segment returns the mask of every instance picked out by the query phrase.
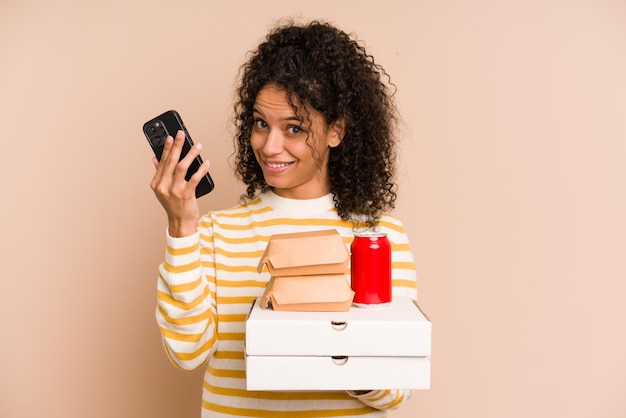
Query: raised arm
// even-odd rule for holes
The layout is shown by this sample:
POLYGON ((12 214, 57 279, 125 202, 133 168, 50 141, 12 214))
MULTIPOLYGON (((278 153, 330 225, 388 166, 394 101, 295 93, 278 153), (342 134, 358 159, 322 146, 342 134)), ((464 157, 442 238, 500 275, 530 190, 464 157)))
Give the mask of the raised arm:
POLYGON ((189 180, 185 181, 185 176, 191 163, 200 152, 202 145, 196 144, 183 159, 179 161, 185 134, 180 130, 174 139, 168 135, 160 161, 153 159, 156 171, 151 183, 151 187, 167 214, 168 221, 167 248, 164 262, 160 265, 157 289, 157 305, 156 316, 166 350, 174 365, 186 370, 192 370, 200 367, 215 350, 216 332, 216 310, 214 300, 214 282, 209 279, 213 277, 210 261, 204 269, 199 248, 208 244, 202 244, 197 227, 200 215, 198 202, 195 196, 195 189, 200 180, 208 171, 209 163, 205 162, 189 180))

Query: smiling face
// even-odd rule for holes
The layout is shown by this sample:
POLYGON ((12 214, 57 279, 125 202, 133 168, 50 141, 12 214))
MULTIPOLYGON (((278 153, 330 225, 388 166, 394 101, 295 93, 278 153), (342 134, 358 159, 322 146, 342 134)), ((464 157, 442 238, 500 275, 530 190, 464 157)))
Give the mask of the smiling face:
POLYGON ((266 85, 257 95, 253 108, 254 125, 250 139, 250 143, 256 158, 261 167, 266 181, 275 193, 283 197, 298 199, 310 199, 324 196, 330 192, 330 181, 328 175, 328 164, 330 149, 340 144, 343 133, 343 124, 337 121, 327 126, 322 115, 310 107, 305 110, 296 103, 298 115, 289 103, 286 92, 272 85, 266 85))

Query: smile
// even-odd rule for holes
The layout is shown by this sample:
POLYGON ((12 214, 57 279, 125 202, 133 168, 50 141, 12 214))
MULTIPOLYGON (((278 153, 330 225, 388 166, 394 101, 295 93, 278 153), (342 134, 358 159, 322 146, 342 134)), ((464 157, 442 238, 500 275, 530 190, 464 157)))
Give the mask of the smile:
POLYGON ((275 163, 264 161, 265 166, 270 169, 280 169, 285 168, 292 164, 293 164, 293 162, 275 163))

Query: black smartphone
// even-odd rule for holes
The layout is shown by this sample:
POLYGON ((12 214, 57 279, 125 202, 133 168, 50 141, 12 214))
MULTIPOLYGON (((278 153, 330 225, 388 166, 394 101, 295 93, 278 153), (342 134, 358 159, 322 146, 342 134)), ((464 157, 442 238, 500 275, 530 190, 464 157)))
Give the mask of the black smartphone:
MULTIPOLYGON (((182 130, 185 135, 185 141, 180 158, 181 159, 186 155, 194 144, 178 112, 174 110, 170 110, 146 122, 143 126, 143 131, 147 139, 157 158, 160 160, 161 158, 167 135, 175 137, 178 130, 182 130)), ((201 180, 196 188, 195 194, 197 198, 206 195, 214 189, 214 183, 208 172, 201 180)), ((192 163, 189 168, 185 178, 187 181, 195 173, 203 162, 202 158, 198 155, 192 163)))

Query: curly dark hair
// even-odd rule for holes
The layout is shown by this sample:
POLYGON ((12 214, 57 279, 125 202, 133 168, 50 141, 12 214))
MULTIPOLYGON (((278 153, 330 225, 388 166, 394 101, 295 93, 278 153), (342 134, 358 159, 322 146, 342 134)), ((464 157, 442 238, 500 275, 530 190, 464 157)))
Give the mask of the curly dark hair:
POLYGON ((296 103, 302 103, 305 110, 309 107, 322 114, 328 125, 344 117, 345 123, 345 134, 339 146, 331 148, 329 160, 330 186, 338 213, 343 220, 375 226, 382 212, 394 208, 397 195, 395 181, 395 138, 397 122, 396 108, 393 99, 395 88, 386 72, 356 39, 326 22, 315 21, 302 25, 291 22, 274 27, 241 68, 238 95, 234 103, 236 135, 235 170, 237 175, 247 186, 246 194, 241 197, 244 201, 269 188, 249 142, 253 126, 253 106, 258 93, 265 85, 272 84, 286 92, 289 102, 297 113, 296 103))

